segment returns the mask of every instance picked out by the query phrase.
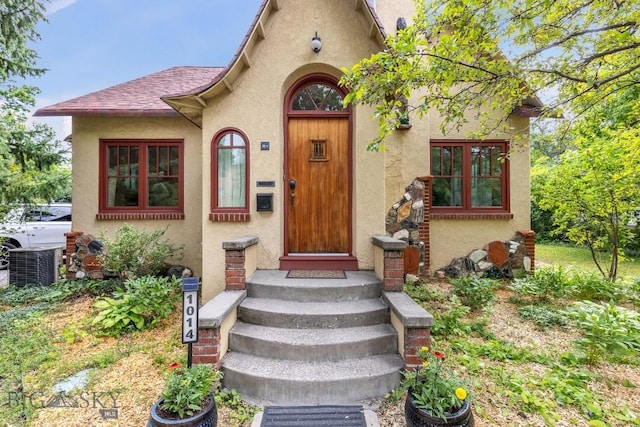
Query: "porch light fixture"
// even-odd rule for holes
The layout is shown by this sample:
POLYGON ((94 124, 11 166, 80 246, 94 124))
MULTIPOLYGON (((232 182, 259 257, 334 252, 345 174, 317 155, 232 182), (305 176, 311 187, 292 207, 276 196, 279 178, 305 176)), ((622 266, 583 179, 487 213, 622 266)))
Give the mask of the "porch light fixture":
POLYGON ((316 30, 315 35, 312 39, 311 46, 313 52, 318 53, 319 53, 322 47, 322 43, 320 38, 318 36, 316 30))

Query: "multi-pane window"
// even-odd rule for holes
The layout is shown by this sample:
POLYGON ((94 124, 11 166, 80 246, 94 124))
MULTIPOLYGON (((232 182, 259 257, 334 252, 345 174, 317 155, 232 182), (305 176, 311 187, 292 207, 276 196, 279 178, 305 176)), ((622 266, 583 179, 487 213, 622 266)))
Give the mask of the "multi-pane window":
POLYGON ((182 164, 183 160, 182 149, 182 141, 152 140, 148 141, 130 140, 102 140, 101 145, 101 211, 125 211, 129 212, 146 211, 160 211, 173 212, 182 210, 182 164))
POLYGON ((468 141, 431 141, 432 206, 435 210, 452 211, 508 211, 508 161, 505 157, 509 147, 505 141, 468 141))
POLYGON ((212 176, 215 181, 213 187, 213 210, 233 210, 244 211, 248 210, 248 179, 247 175, 248 141, 246 137, 237 130, 228 129, 222 131, 216 135, 212 146, 213 158, 213 167, 212 176))

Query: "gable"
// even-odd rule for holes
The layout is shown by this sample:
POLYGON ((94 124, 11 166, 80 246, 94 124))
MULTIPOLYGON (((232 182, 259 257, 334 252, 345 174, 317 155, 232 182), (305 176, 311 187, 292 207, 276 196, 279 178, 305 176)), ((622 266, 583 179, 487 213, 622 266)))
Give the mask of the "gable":
MULTIPOLYGON (((230 63, 209 86, 181 94, 166 96, 162 99, 201 128, 202 124, 202 109, 208 105, 209 100, 221 94, 234 91, 238 81, 246 71, 255 64, 255 59, 263 45, 277 39, 282 34, 276 34, 271 22, 280 14, 285 13, 295 14, 291 10, 294 5, 284 0, 265 0, 262 5, 243 41, 230 63)), ((372 5, 366 0, 354 0, 348 1, 340 0, 340 7, 350 8, 358 13, 366 24, 367 28, 366 36, 377 44, 378 49, 383 47, 386 35, 372 5)), ((313 26, 313 19, 308 16, 299 16, 289 20, 304 19, 304 23, 298 23, 300 27, 309 28, 313 26)), ((326 9, 323 13, 335 12, 330 5, 326 5, 326 9)), ((314 34, 309 29, 309 45, 314 34)), ((310 5, 304 3, 305 7, 310 5)), ((309 10, 309 15, 313 14, 309 10)), ((281 27, 280 31, 284 31, 281 27)))

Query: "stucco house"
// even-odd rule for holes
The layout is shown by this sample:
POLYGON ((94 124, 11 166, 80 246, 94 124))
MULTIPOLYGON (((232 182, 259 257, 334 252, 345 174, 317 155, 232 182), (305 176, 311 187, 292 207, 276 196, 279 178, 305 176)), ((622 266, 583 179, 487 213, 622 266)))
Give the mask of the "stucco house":
MULTIPOLYGON (((420 274, 427 275, 491 241, 509 240, 520 232, 531 252, 529 158, 528 149, 514 151, 506 162, 499 161, 515 135, 497 134, 484 141, 470 140, 466 136, 474 121, 455 134, 442 135, 437 114, 430 114, 391 135, 385 152, 368 152, 365 147, 378 135, 372 109, 366 106, 342 107, 345 89, 337 85, 342 69, 384 48, 385 35, 396 30, 398 18, 410 19, 413 14, 413 0, 264 0, 240 47, 227 67, 176 67, 38 110, 36 116, 72 116, 74 232, 114 231, 125 222, 149 229, 169 225, 167 235, 175 244, 185 244, 184 263, 201 279, 203 305, 228 290, 241 290, 248 275, 254 271, 324 270, 373 271, 384 277, 386 290, 401 290, 403 272, 384 271, 379 255, 400 240, 420 251, 420 274), (373 236, 386 236, 393 244, 386 246, 373 236)), ((528 129, 528 116, 514 113, 510 119, 514 129, 528 129)))

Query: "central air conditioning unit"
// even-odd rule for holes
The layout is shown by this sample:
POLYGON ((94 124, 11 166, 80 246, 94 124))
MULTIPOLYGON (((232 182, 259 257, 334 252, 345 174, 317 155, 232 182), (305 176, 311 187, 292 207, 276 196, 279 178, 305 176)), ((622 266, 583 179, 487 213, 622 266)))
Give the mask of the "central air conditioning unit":
POLYGON ((23 286, 29 284, 49 285, 57 281, 59 267, 62 261, 63 247, 49 247, 47 248, 24 248, 14 249, 9 251, 9 283, 18 286, 23 286))

